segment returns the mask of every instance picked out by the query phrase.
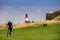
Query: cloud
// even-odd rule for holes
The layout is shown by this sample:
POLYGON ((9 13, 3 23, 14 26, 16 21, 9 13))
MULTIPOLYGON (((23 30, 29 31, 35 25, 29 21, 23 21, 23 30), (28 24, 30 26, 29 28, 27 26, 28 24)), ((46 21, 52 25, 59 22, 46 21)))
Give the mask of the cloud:
MULTIPOLYGON (((13 19, 11 20, 15 23, 24 23, 25 19, 25 13, 28 12, 29 16, 29 20, 32 21, 40 21, 45 20, 45 15, 47 11, 48 13, 48 10, 47 9, 51 7, 43 7, 31 6, 22 6, 24 7, 20 6, 19 7, 13 6, 0 6, 0 23, 5 23, 11 19, 13 19)), ((50 12, 60 8, 60 7, 58 7, 56 8, 55 6, 55 9, 50 11, 50 12)), ((53 7, 50 8, 53 9, 53 7)))
POLYGON ((13 19, 13 22, 17 23, 22 21, 23 23, 23 15, 24 15, 22 11, 17 9, 17 8, 10 6, 1 6, 0 13, 0 23, 4 23, 11 19, 12 21, 13 19), (19 22, 19 20, 20 20, 20 21, 19 22))
POLYGON ((40 9, 36 9, 36 10, 39 14, 41 11, 40 9))

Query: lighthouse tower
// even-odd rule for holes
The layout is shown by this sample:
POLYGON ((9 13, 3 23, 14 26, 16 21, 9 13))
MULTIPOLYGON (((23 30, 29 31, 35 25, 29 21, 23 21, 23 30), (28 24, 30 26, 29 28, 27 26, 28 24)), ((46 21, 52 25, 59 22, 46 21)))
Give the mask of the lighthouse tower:
POLYGON ((26 13, 25 16, 25 23, 28 23, 28 13, 26 13))

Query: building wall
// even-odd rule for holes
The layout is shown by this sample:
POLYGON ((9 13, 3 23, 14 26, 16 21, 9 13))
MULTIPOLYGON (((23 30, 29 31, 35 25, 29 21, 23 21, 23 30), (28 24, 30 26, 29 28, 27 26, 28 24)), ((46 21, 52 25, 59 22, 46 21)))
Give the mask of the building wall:
POLYGON ((47 13, 46 16, 46 20, 52 20, 58 16, 60 15, 60 11, 56 11, 52 13, 47 13))
POLYGON ((47 12, 46 16, 46 20, 52 20, 52 14, 48 14, 47 12))

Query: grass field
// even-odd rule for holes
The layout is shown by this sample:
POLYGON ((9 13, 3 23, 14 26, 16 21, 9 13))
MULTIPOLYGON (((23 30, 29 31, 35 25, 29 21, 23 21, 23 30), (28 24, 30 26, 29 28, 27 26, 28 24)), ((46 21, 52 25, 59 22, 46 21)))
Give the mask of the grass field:
POLYGON ((37 27, 33 27, 23 28, 13 29, 13 32, 12 37, 8 37, 6 36, 7 30, 6 29, 4 30, 0 30, 0 40, 60 40, 60 24, 51 24, 53 25, 49 25, 45 27, 40 25, 37 25, 37 27))

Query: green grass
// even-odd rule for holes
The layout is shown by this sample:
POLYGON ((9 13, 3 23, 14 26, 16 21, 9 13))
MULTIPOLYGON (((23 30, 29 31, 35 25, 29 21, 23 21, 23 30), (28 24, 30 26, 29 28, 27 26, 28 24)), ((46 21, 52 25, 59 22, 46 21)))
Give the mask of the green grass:
POLYGON ((44 27, 40 25, 37 26, 39 27, 33 27, 23 28, 13 29, 13 32, 12 37, 7 37, 6 34, 7 30, 0 30, 0 40, 60 40, 60 24, 53 24, 51 25, 46 26, 48 27, 44 27))

